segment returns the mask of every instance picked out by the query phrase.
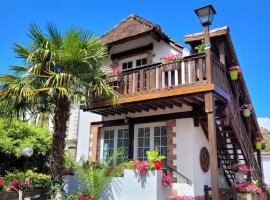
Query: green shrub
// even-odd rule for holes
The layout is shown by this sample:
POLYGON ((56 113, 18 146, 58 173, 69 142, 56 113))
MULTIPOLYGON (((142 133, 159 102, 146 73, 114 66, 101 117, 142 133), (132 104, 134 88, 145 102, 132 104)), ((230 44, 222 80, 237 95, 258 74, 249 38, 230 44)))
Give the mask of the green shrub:
POLYGON ((8 121, 0 119, 0 173, 3 175, 6 171, 10 171, 19 170, 19 171, 24 170, 28 168, 36 169, 37 171, 41 171, 45 170, 45 162, 51 147, 52 140, 52 136, 48 129, 37 127, 33 125, 29 125, 24 122, 14 120, 8 121), (32 147, 34 151, 34 155, 29 158, 25 158, 22 154, 22 152, 25 147, 32 147))
POLYGON ((50 185, 51 180, 51 176, 45 174, 33 172, 32 170, 28 170, 25 172, 12 172, 14 173, 9 172, 5 175, 4 180, 5 180, 7 184, 9 184, 14 180, 18 180, 23 185, 26 179, 29 179, 30 183, 30 186, 26 189, 39 188, 48 188, 50 185))

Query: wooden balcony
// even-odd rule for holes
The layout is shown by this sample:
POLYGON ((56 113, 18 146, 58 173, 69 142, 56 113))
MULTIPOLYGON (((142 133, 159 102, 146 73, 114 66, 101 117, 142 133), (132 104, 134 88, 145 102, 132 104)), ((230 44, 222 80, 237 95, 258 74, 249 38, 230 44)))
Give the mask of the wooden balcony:
MULTIPOLYGON (((143 102, 147 107, 147 102, 165 103, 164 106, 178 105, 182 103, 192 106, 193 105, 203 105, 204 101, 202 93, 209 91, 216 90, 226 97, 226 93, 222 92, 219 88, 223 88, 223 80, 226 79, 226 73, 224 68, 225 67, 215 63, 213 71, 215 75, 213 79, 216 85, 209 82, 206 77, 206 71, 205 54, 198 54, 183 58, 180 62, 163 65, 159 63, 134 69, 135 70, 125 71, 119 76, 110 76, 109 79, 111 86, 115 88, 120 95, 120 106, 125 107, 129 110, 128 105, 132 106, 135 103, 137 107, 141 106, 137 104, 143 102), (170 102, 170 97, 178 97, 170 102), (165 99, 167 103, 161 101, 165 99)), ((110 114, 109 109, 115 111, 116 109, 111 106, 101 97, 95 97, 90 109, 90 110, 103 115, 110 114)), ((159 108, 155 103, 151 105, 153 109, 159 108)), ((119 110, 115 114, 121 113, 123 111, 119 110)))

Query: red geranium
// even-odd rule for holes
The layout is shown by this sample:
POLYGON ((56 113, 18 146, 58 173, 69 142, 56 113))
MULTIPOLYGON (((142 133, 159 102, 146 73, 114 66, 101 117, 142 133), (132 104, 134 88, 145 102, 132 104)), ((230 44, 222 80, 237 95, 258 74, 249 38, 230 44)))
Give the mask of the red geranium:
POLYGON ((159 161, 155 161, 154 164, 155 169, 161 169, 163 167, 163 163, 162 162, 158 160, 159 161))
POLYGON ((1 180, 0 178, 0 185, 4 185, 6 181, 5 180, 1 180))
POLYGON ((78 199, 81 200, 95 200, 94 197, 84 196, 82 196, 78 199))
POLYGON ((13 180, 9 186, 9 188, 13 189, 22 190, 23 189, 22 185, 19 180, 13 180))

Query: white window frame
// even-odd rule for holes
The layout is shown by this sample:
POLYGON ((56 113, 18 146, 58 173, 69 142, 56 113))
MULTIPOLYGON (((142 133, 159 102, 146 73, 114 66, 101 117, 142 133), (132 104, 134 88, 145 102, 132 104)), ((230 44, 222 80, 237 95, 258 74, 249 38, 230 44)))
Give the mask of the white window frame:
POLYGON ((114 152, 116 152, 118 147, 117 146, 118 130, 121 129, 128 129, 128 126, 117 126, 113 127, 106 127, 102 128, 101 133, 101 139, 100 143, 101 141, 100 147, 101 145, 100 152, 100 161, 102 162, 104 161, 103 158, 104 141, 104 135, 105 131, 109 131, 113 130, 114 132, 114 152))
MULTIPOLYGON (((133 69, 137 68, 136 67, 136 60, 140 59, 147 58, 147 54, 145 52, 144 54, 136 55, 138 56, 129 57, 124 59, 120 59, 119 61, 119 65, 122 69, 122 67, 123 63, 130 62, 131 60, 132 64, 132 68, 130 69, 123 70, 123 69, 121 70, 126 71, 133 69)), ((148 64, 148 60, 147 62, 146 66, 148 64)), ((145 66, 144 64, 143 66, 145 66)))
POLYGON ((154 127, 166 126, 166 123, 164 122, 160 122, 158 123, 154 123, 142 124, 138 124, 134 126, 134 156, 135 161, 138 157, 138 129, 141 128, 145 128, 149 127, 150 129, 150 151, 153 151, 154 149, 154 127))

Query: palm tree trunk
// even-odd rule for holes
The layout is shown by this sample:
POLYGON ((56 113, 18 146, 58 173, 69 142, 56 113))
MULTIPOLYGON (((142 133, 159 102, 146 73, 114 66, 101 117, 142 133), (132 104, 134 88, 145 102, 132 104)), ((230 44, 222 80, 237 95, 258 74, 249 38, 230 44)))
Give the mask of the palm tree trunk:
POLYGON ((53 124, 53 140, 52 149, 50 157, 50 166, 51 174, 54 178, 55 177, 59 176, 63 170, 64 166, 64 158, 65 142, 67 126, 67 123, 69 119, 70 113, 70 102, 67 96, 61 96, 56 99, 56 105, 54 114, 52 122, 53 124))

